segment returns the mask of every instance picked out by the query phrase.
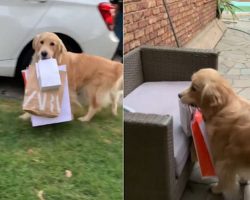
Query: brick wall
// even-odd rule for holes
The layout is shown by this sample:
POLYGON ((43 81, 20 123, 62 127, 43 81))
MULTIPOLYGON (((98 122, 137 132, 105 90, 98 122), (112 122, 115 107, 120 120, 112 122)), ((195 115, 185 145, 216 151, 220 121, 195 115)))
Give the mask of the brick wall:
MULTIPOLYGON (((135 48, 143 44, 159 45, 176 46, 175 38, 174 37, 163 2, 163 0, 124 0, 124 52, 126 53, 135 48)), ((216 12, 217 0, 165 0, 168 8, 170 17, 172 20, 173 24, 180 46, 185 45, 189 40, 193 38, 198 31, 205 27, 206 24, 213 20, 216 16, 216 12)))

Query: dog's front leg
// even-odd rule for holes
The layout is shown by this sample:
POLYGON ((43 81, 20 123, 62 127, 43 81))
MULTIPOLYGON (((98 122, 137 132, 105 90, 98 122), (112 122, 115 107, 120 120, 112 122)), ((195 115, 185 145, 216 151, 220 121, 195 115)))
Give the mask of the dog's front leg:
POLYGON ((31 114, 26 112, 25 113, 19 116, 18 118, 25 121, 29 120, 31 118, 31 114))
POLYGON ((91 105, 89 105, 87 114, 85 116, 81 117, 78 118, 79 121, 86 122, 90 121, 93 117, 100 109, 100 107, 94 107, 91 105))
POLYGON ((237 181, 236 173, 234 168, 232 167, 233 165, 227 162, 222 161, 215 164, 215 167, 218 178, 218 183, 214 184, 212 184, 211 191, 215 194, 220 194, 222 193, 225 199, 226 200, 240 200, 240 187, 238 182, 237 181))

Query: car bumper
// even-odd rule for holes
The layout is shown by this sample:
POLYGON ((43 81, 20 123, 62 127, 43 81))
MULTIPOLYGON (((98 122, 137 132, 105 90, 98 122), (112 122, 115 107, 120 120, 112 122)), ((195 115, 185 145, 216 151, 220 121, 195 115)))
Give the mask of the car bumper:
POLYGON ((91 54, 101 56, 109 59, 113 58, 119 43, 119 39, 116 36, 114 32, 110 32, 110 30, 108 33, 100 36, 91 40, 86 41, 82 46, 83 51, 89 54, 91 54), (96 45, 97 44, 99 45, 96 45))
POLYGON ((12 77, 16 74, 15 73, 16 60, 2 60, 4 61, 0 61, 0 76, 12 77))

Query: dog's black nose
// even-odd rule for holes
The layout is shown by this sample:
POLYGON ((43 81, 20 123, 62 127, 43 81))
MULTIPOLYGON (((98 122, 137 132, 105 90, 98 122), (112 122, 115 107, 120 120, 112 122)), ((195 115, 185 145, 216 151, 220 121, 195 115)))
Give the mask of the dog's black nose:
POLYGON ((42 51, 41 54, 42 58, 47 58, 48 53, 46 51, 42 51))
POLYGON ((181 99, 182 96, 179 92, 178 97, 181 99))

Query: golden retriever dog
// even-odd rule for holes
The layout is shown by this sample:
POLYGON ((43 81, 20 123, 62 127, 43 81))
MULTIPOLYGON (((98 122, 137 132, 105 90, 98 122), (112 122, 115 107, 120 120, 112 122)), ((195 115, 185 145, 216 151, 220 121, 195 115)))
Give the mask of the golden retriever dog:
MULTIPOLYGON (((85 116, 78 118, 81 121, 87 121, 91 120, 93 116, 105 106, 111 103, 112 107, 112 113, 117 116, 117 110, 119 98, 121 94, 123 79, 123 64, 97 56, 88 55, 84 53, 76 53, 68 52, 60 38, 55 33, 45 32, 36 36, 33 41, 32 46, 35 51, 31 65, 32 66, 41 59, 55 58, 59 65, 67 65, 67 74, 69 83, 70 99, 73 113, 81 108, 81 104, 78 100, 78 93, 84 90, 84 94, 87 96, 88 104, 88 110, 85 116)), ((26 113, 19 117, 25 119, 29 118, 29 115, 26 113)))
POLYGON ((200 108, 203 115, 207 130, 216 172, 218 177, 218 184, 213 185, 211 189, 213 193, 222 193, 226 200, 240 200, 240 194, 238 178, 243 178, 247 181, 250 177, 250 103, 236 94, 230 86, 229 84, 216 70, 207 68, 208 69, 202 69, 192 75, 192 85, 186 90, 179 94, 181 101, 186 104, 193 104, 200 108))

